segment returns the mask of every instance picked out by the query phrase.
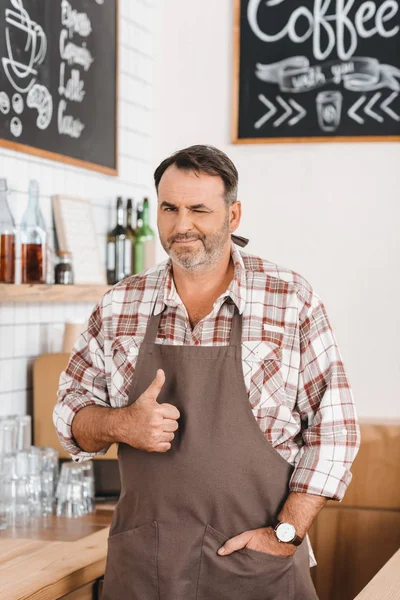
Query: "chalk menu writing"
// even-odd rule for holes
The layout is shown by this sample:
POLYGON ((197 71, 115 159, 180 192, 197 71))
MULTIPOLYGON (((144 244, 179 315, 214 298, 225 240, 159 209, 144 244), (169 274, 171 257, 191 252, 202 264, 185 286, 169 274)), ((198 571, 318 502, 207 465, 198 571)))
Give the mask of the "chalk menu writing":
POLYGON ((117 42, 116 25, 117 0, 0 0, 0 145, 35 153, 112 173, 116 168, 116 50, 117 42))
POLYGON ((239 30, 237 49, 237 108, 234 125, 237 141, 276 141, 331 138, 352 139, 400 139, 400 0, 237 0, 237 19, 239 30))

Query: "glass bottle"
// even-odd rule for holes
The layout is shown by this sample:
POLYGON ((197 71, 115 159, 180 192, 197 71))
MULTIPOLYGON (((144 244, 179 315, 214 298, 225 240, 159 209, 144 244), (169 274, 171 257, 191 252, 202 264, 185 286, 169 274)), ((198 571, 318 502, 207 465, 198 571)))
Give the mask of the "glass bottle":
POLYGON ((114 285, 125 277, 125 255, 126 233, 124 225, 124 210, 122 197, 117 197, 117 223, 114 229, 110 231, 107 237, 107 280, 109 285, 114 285))
POLYGON ((39 186, 37 181, 31 180, 29 183, 29 189, 28 193, 29 197, 28 206, 22 219, 20 228, 21 242, 21 283, 46 283, 47 235, 45 221, 40 208, 39 199, 39 186))
POLYGON ((126 276, 132 275, 134 270, 134 256, 136 236, 135 228, 133 226, 133 200, 129 198, 127 201, 126 236, 126 241, 125 264, 125 272, 126 276))
POLYGON ((0 182, 0 283, 15 283, 15 225, 7 200, 7 180, 1 177, 0 182))
POLYGON ((62 251, 60 250, 56 252, 59 261, 55 268, 55 283, 63 285, 72 285, 73 283, 72 253, 68 251, 62 251))
POLYGON ((138 273, 151 267, 155 264, 155 234, 149 224, 150 218, 149 202, 148 198, 144 198, 143 205, 142 214, 138 214, 138 222, 136 232, 135 255, 135 273, 138 273))

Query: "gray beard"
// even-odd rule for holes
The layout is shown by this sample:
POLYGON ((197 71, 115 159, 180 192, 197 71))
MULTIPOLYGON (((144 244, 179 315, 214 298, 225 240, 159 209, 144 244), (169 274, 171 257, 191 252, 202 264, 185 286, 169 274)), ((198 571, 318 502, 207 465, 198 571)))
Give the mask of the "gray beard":
MULTIPOLYGON (((230 236, 229 219, 229 213, 227 212, 226 218, 221 229, 214 234, 200 238, 201 246, 195 250, 182 248, 179 252, 174 250, 174 244, 160 239, 163 248, 170 257, 172 261, 180 267, 193 273, 203 271, 219 262, 224 252, 226 243, 230 236)), ((192 235, 185 236, 179 236, 179 240, 199 239, 192 235)))

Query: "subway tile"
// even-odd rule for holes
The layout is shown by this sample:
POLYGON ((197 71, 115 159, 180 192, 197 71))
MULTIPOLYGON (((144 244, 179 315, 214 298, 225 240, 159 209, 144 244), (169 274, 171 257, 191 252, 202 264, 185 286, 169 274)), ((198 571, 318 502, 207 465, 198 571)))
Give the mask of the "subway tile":
POLYGON ((12 325, 0 325, 0 358, 8 358, 14 356, 14 334, 13 329, 14 329, 12 325))
POLYGON ((47 332, 47 337, 48 353, 57 353, 61 352, 62 348, 64 328, 64 325, 56 324, 51 324, 46 326, 47 332))
POLYGON ((14 320, 12 321, 16 324, 25 323, 28 321, 28 304, 26 303, 16 303, 15 306, 14 320))
POLYGON ((27 325, 14 325, 12 329, 13 329, 14 343, 14 354, 10 356, 19 357, 23 357, 27 356, 28 351, 27 350, 27 336, 28 334, 27 329, 27 325))
POLYGON ((0 416, 5 416, 13 414, 20 415, 25 415, 27 406, 27 390, 18 390, 20 391, 8 392, 0 392, 0 416))
POLYGON ((38 350, 39 350, 38 354, 41 355, 50 352, 49 348, 48 329, 48 325, 42 323, 39 327, 39 345, 38 350))
POLYGON ((45 323, 52 322, 53 320, 53 308, 55 305, 51 303, 46 303, 44 302, 39 304, 39 323, 45 323))
POLYGON ((40 353, 40 324, 31 324, 26 326, 27 334, 27 351, 25 356, 32 357, 37 357, 40 353))
POLYGON ((0 303, 0 324, 12 324, 14 321, 14 317, 15 305, 14 303, 6 304, 0 303))
POLYGON ((30 303, 28 311, 28 323, 39 323, 40 321, 40 304, 38 303, 30 303))
POLYGON ((13 390, 13 364, 15 359, 4 359, 0 361, 0 389, 4 392, 9 392, 13 390))

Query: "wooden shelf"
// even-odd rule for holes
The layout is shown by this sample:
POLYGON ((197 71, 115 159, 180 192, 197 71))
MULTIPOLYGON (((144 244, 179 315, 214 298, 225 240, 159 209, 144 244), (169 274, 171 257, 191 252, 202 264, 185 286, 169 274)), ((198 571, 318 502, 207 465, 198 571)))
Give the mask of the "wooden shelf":
POLYGON ((110 288, 110 286, 104 285, 65 285, 25 284, 18 285, 10 284, 0 284, 0 303, 9 303, 58 302, 97 302, 110 288))

